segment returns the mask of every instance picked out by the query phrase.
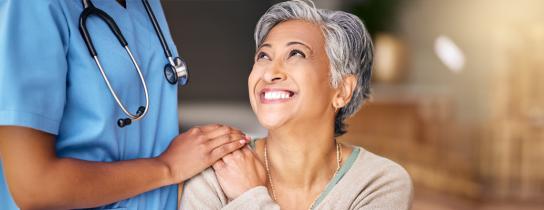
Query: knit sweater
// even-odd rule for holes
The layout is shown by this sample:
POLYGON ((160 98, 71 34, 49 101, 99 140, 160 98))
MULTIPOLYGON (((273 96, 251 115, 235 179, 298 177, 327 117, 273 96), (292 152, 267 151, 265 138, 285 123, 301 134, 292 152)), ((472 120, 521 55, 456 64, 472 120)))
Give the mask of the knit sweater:
MULTIPOLYGON (((399 165, 387 159, 374 154, 359 147, 360 151, 352 166, 336 184, 332 188, 314 209, 329 209, 342 210, 346 209, 373 210, 406 210, 410 208, 413 190, 411 179, 408 173, 399 165)), ((280 210, 279 204, 275 203, 269 194, 266 187, 262 186, 252 188, 235 199, 230 201, 223 192, 213 169, 209 168, 185 183, 180 205, 180 208, 186 210, 205 210, 212 209, 233 210, 237 209, 252 210, 280 210)))

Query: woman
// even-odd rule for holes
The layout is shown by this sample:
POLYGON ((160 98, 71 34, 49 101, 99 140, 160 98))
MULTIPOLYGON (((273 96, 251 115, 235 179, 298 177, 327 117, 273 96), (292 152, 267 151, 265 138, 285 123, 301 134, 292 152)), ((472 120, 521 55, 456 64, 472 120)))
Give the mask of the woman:
POLYGON ((345 133, 344 119, 356 113, 369 94, 372 59, 372 47, 371 40, 360 19, 345 12, 316 9, 304 1, 289 1, 274 5, 259 20, 255 33, 257 49, 254 66, 248 80, 249 94, 252 107, 260 123, 268 129, 268 136, 252 143, 253 150, 245 148, 224 157, 210 168, 187 182, 181 203, 182 209, 376 209, 394 210, 409 209, 412 191, 412 184, 409 176, 401 166, 358 147, 337 143, 335 138, 345 133))
MULTIPOLYGON (((167 82, 162 71, 168 62, 156 32, 144 6, 149 3, 164 34, 164 41, 172 50, 175 46, 168 32, 167 24, 159 0, 133 1, 115 0, 71 0, 67 1, 41 0, 30 1, 10 0, 0 0, 0 210, 25 209, 73 209, 86 208, 109 209, 176 209, 178 201, 178 183, 199 173, 224 155, 246 144, 240 131, 225 126, 211 125, 195 128, 186 133, 179 135, 177 107, 177 85, 167 82), (80 33, 79 22, 84 6, 92 5, 108 13, 118 25, 144 75, 149 95, 149 108, 144 118, 124 127, 118 126, 118 119, 125 116, 108 90, 108 84, 104 80, 80 33)), ((86 25, 112 87, 131 113, 145 102, 144 91, 131 60, 110 29, 95 15, 88 18, 86 25)))

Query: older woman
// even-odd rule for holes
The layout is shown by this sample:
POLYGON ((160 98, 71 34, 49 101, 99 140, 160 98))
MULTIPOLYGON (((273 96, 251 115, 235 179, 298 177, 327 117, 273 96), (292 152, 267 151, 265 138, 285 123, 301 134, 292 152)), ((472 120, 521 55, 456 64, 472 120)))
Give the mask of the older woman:
POLYGON ((252 149, 246 148, 232 153, 213 165, 213 169, 209 169, 187 182, 181 204, 182 209, 372 209, 396 210, 409 209, 412 191, 411 179, 402 167, 387 159, 378 156, 361 148, 338 143, 335 138, 345 133, 344 120, 357 112, 369 94, 372 59, 372 42, 360 18, 344 12, 317 9, 304 1, 289 1, 274 5, 259 20, 255 33, 257 49, 254 66, 248 80, 249 94, 252 107, 262 125, 268 129, 268 137, 251 142, 252 149))

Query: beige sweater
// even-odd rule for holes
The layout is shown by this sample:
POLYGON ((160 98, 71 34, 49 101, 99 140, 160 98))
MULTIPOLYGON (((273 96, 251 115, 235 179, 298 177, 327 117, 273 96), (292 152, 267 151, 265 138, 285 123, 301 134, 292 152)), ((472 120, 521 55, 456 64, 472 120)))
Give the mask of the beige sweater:
MULTIPOLYGON (((413 190, 411 179, 407 172, 399 165, 391 161, 360 148, 360 152, 352 166, 319 204, 313 209, 331 209, 338 210, 351 209, 374 210, 406 210, 410 208, 413 190)), ((232 209, 241 209, 248 210, 252 209, 267 210, 277 210, 281 208, 272 200, 265 186, 256 187, 244 193, 237 198, 229 202, 222 190, 218 182, 213 169, 210 168, 186 182, 182 196, 180 208, 185 210, 232 209)))

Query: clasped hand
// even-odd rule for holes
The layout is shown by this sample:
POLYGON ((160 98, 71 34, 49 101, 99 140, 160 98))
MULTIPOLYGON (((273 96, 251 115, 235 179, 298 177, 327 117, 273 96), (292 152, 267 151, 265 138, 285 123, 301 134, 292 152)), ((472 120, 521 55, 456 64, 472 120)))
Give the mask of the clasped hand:
POLYGON ((225 156, 212 165, 220 185, 228 199, 233 200, 245 192, 257 186, 266 186, 266 172, 261 161, 259 159, 254 151, 247 146, 244 147, 225 156))
POLYGON ((185 181, 209 167, 226 155, 243 147, 248 142, 249 138, 239 130, 223 125, 214 124, 199 127, 195 127, 181 134, 174 139, 166 151, 157 158, 159 160, 166 165, 169 171, 171 179, 171 183, 177 183, 185 181))

